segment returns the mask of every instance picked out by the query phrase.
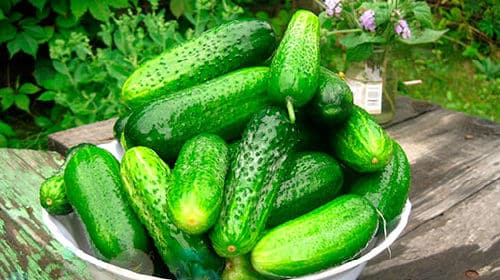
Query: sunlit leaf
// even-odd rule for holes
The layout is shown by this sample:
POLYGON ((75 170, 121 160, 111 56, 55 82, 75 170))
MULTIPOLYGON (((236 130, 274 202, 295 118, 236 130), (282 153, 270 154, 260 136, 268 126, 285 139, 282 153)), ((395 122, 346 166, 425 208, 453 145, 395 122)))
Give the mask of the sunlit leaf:
POLYGON ((24 94, 33 94, 39 91, 40 89, 39 87, 31 83, 23 83, 19 89, 19 93, 24 94))
POLYGON ((28 96, 23 94, 19 94, 15 96, 15 105, 20 109, 27 112, 30 112, 30 100, 28 96))

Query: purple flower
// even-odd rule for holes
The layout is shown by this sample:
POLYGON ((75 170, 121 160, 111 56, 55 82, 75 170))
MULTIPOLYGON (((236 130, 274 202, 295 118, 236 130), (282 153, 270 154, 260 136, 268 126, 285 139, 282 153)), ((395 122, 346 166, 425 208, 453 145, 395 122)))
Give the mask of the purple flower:
POLYGON ((341 0, 325 0, 324 3, 327 7, 326 12, 328 16, 338 16, 342 11, 342 4, 341 0))
POLYGON ((375 14, 374 10, 369 9, 364 12, 363 13, 360 17, 359 20, 362 28, 363 28, 372 32, 375 32, 376 25, 375 22, 375 14))
POLYGON ((395 32, 399 35, 404 39, 407 39, 411 37, 411 31, 406 20, 400 19, 396 25, 395 26, 395 32))

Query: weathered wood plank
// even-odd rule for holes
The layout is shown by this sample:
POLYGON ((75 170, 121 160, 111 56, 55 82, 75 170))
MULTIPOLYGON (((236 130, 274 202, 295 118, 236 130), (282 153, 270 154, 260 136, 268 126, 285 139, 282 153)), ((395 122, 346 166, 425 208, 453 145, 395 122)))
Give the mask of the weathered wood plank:
POLYGON ((388 133, 399 142, 408 155, 412 169, 412 189, 410 193, 410 197, 414 206, 407 230, 408 231, 437 216, 492 182, 500 178, 500 123, 487 122, 458 113, 442 109, 438 109, 389 128, 388 133))
POLYGON ((437 280, 450 279, 469 279, 496 280, 500 279, 500 224, 498 219, 500 212, 500 180, 496 180, 476 194, 463 201, 458 205, 437 218, 431 220, 405 235, 401 240, 392 246, 392 259, 389 259, 387 254, 383 254, 371 262, 363 273, 362 280, 413 279, 437 280))
MULTIPOLYGON (((66 150, 80 143, 87 143, 100 144, 108 142, 113 139, 113 132, 112 128, 117 118, 112 119, 78 127, 49 135, 48 140, 49 149, 54 150, 62 154, 65 154, 66 150)), ((397 109, 397 113, 393 120, 383 126, 385 127, 389 127, 403 122, 408 119, 414 118, 424 113, 437 109, 438 106, 422 101, 413 99, 403 96, 399 96, 396 103, 397 109)))
POLYGON ((91 279, 88 274, 86 264, 50 236, 47 228, 43 225, 38 193, 39 187, 43 179, 53 174, 62 162, 62 157, 54 152, 45 152, 29 150, 0 149, 0 279, 91 279))
POLYGON ((49 135, 48 140, 48 146, 49 150, 53 150, 63 154, 70 148, 81 143, 90 143, 96 145, 109 142, 113 140, 113 126, 117 119, 116 117, 108 120, 77 127, 49 135))

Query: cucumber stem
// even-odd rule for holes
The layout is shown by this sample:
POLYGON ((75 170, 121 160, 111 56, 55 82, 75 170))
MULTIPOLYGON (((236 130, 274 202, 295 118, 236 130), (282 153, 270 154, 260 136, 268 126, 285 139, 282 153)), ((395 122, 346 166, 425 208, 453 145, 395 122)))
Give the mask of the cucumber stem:
POLYGON ((294 124, 296 119, 296 118, 293 105, 292 99, 289 97, 287 97, 286 100, 286 107, 288 111, 289 118, 292 124, 294 124))

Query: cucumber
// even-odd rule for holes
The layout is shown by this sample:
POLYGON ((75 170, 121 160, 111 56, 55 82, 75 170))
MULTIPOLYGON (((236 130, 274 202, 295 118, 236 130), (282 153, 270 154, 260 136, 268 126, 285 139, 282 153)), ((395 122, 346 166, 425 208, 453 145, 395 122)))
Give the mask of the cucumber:
POLYGON ((301 107, 311 100, 318 86, 320 62, 320 49, 319 45, 320 35, 320 25, 319 18, 311 12, 306 10, 297 10, 292 16, 282 39, 271 62, 268 88, 269 94, 272 100, 280 104, 286 104, 292 123, 295 121, 293 107, 301 107))
POLYGON ((167 210, 170 218, 180 229, 190 234, 200 234, 206 232, 215 222, 219 214, 222 205, 224 182, 229 164, 229 150, 227 145, 223 139, 216 135, 204 133, 194 137, 186 142, 181 150, 173 171, 173 180, 172 185, 167 193, 167 210))
POLYGON ((264 275, 279 277, 294 277, 313 273, 337 265, 354 257, 366 246, 377 230, 378 218, 375 209, 368 200, 356 195, 349 194, 341 196, 326 204, 306 214, 278 226, 266 233, 255 246, 251 253, 251 262, 256 271, 264 275))
POLYGON ((209 240, 201 236, 188 235, 175 226, 166 212, 168 188, 172 185, 172 175, 169 167, 154 151, 146 147, 134 147, 127 150, 122 158, 120 173, 123 181, 126 195, 132 207, 149 232, 160 255, 170 271, 178 279, 218 279, 223 267, 223 260, 210 250, 209 240))
POLYGON ((263 20, 249 19, 247 20, 238 20, 223 24, 208 31, 193 40, 187 41, 147 62, 130 75, 122 87, 121 98, 129 107, 134 108, 147 104, 153 100, 169 94, 204 82, 240 68, 262 64, 272 53, 276 45, 276 37, 270 25, 263 20))
POLYGON ((41 183, 39 194, 40 202, 42 206, 49 214, 56 215, 65 215, 71 213, 73 210, 67 198, 65 189, 64 180, 63 174, 57 174, 48 178, 41 183))
POLYGON ((351 186, 349 192, 363 196, 371 202, 382 214, 386 222, 389 223, 400 214, 408 197, 411 183, 411 178, 410 165, 404 151, 396 141, 393 141, 393 156, 390 162, 386 165, 382 171, 357 176, 351 186))
POLYGON ((285 179, 281 184, 271 212, 268 219, 267 226, 272 227, 302 215, 326 203, 335 198, 342 187, 343 181, 343 176, 341 168, 338 162, 333 158, 325 153, 315 152, 305 152, 297 154, 286 166, 287 172, 285 179))
POLYGON ((150 147, 169 163, 174 161, 185 141, 203 132, 217 134, 227 141, 231 139, 239 137, 247 122, 252 114, 268 105, 268 100, 266 92, 266 85, 269 69, 265 67, 252 67, 238 70, 205 83, 170 95, 165 98, 154 102, 132 113, 125 127, 124 131, 127 147, 140 146, 150 147))
POLYGON ((40 187, 39 194, 39 199, 42 206, 49 214, 56 215, 65 215, 70 213, 73 211, 72 207, 67 198, 66 191, 64 183, 64 170, 69 160, 74 153, 78 150, 91 144, 82 143, 84 144, 79 144, 71 148, 67 151, 66 156, 64 163, 60 166, 56 173, 52 176, 43 181, 40 187))
POLYGON ((307 106, 310 119, 320 125, 327 126, 334 126, 342 123, 351 115, 353 104, 353 93, 345 81, 327 68, 321 67, 319 77, 319 84, 317 92, 307 106))
POLYGON ((355 105, 351 115, 347 121, 339 128, 334 130, 330 138, 330 142, 335 156, 339 158, 342 162, 356 171, 362 173, 380 171, 387 165, 391 158, 393 149, 392 144, 393 142, 385 131, 376 121, 373 117, 362 108, 355 105))
POLYGON ((210 236, 215 251, 220 255, 226 257, 232 257, 245 254, 251 250, 263 232, 269 214, 279 189, 280 176, 284 161, 291 156, 298 142, 297 132, 294 125, 290 123, 285 112, 275 107, 268 107, 256 113, 249 122, 242 135, 242 139, 232 160, 230 170, 225 186, 225 198, 223 208, 210 236))
POLYGON ((123 131, 127 121, 130 116, 132 112, 133 111, 130 111, 125 114, 119 117, 113 126, 113 134, 115 139, 119 139, 123 131))
POLYGON ((87 145, 74 153, 68 162, 64 172, 64 179, 68 201, 73 207, 83 223, 93 246, 100 257, 110 261, 119 259, 125 255, 142 256, 149 253, 151 246, 149 236, 136 215, 130 207, 123 192, 123 188, 120 176, 119 164, 112 154, 105 150, 92 145, 87 145))
POLYGON ((261 280, 265 277, 255 271, 251 265, 248 254, 244 255, 226 259, 226 263, 224 271, 222 275, 222 280, 261 280))

